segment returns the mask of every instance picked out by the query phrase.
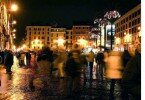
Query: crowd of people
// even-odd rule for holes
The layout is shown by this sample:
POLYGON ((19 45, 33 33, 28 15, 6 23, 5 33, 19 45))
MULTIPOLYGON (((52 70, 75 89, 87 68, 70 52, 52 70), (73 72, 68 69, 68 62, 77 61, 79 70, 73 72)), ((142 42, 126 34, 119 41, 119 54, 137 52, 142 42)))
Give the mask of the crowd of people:
MULTIPOLYGON (((79 92, 80 88, 80 78, 82 73, 83 73, 85 77, 85 68, 89 67, 90 76, 90 80, 92 80, 94 62, 98 63, 97 64, 97 71, 96 75, 98 79, 99 80, 103 81, 104 77, 109 80, 111 80, 110 89, 110 93, 109 98, 110 100, 114 100, 113 93, 114 93, 115 83, 117 81, 119 81, 122 88, 122 96, 123 100, 129 100, 130 96, 134 100, 140 100, 141 98, 141 48, 139 45, 134 56, 131 56, 129 52, 125 49, 124 52, 116 51, 112 51, 108 50, 100 51, 96 54, 91 50, 88 54, 84 55, 81 54, 82 50, 78 49, 78 45, 75 45, 73 49, 68 52, 68 51, 55 52, 51 50, 51 49, 47 47, 43 47, 41 51, 37 52, 33 52, 28 51, 24 53, 25 54, 19 52, 13 53, 13 52, 9 50, 3 51, 5 52, 0 51, 0 63, 4 65, 7 73, 12 73, 11 68, 14 62, 13 59, 14 54, 19 60, 19 65, 33 68, 36 72, 35 74, 39 74, 41 80, 43 84, 44 90, 48 86, 49 82, 53 76, 55 74, 52 72, 57 70, 57 74, 56 72, 55 75, 61 79, 67 78, 67 91, 68 97, 71 97, 74 92, 79 92), (34 56, 32 61, 32 52, 33 54, 34 56), (25 62, 24 64, 24 60, 25 58, 25 62), (23 60, 22 58, 23 55, 23 60)), ((36 89, 34 88, 32 80, 30 83, 30 88, 32 89, 36 89)))

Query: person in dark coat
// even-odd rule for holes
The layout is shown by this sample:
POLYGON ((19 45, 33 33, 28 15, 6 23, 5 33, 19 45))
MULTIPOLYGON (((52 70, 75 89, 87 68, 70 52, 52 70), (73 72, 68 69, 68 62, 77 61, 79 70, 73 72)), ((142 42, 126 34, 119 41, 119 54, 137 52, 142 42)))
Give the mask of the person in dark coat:
POLYGON ((4 62, 4 52, 2 51, 0 51, 0 64, 3 64, 4 62))
POLYGON ((4 64, 6 68, 6 72, 9 73, 11 73, 11 71, 12 73, 11 68, 13 64, 13 55, 12 51, 8 50, 5 55, 4 64))
POLYGON ((129 50, 124 50, 123 55, 122 53, 123 65, 125 68, 128 62, 131 58, 131 56, 128 51, 129 50))
POLYGON ((74 90, 78 89, 79 84, 77 79, 79 78, 80 74, 80 72, 78 72, 78 64, 77 64, 72 56, 72 53, 69 53, 68 56, 68 60, 66 61, 66 65, 64 69, 66 73, 68 78, 66 79, 68 79, 67 84, 67 95, 68 97, 72 96, 73 91, 76 91, 74 90))
POLYGON ((47 47, 44 46, 42 49, 41 54, 46 54, 47 56, 48 61, 53 62, 53 51, 49 49, 51 48, 47 47))
POLYGON ((122 81, 122 85, 123 89, 127 91, 127 93, 131 95, 132 99, 130 100, 141 100, 141 47, 138 47, 138 53, 136 53, 134 57, 129 61, 125 69, 124 70, 122 81))
POLYGON ((29 50, 27 53, 26 51, 26 65, 29 66, 30 66, 31 60, 31 55, 29 50))
POLYGON ((90 75, 90 80, 92 80, 93 70, 94 58, 94 52, 91 50, 87 56, 88 64, 89 62, 90 75))
POLYGON ((103 52, 98 52, 95 58, 95 60, 97 64, 97 68, 98 72, 97 71, 97 76, 102 82, 103 78, 103 70, 105 65, 104 64, 104 56, 103 52))
MULTIPOLYGON (((125 68, 127 64, 131 58, 131 55, 130 55, 128 50, 124 50, 123 54, 122 55, 123 67, 125 68)), ((129 100, 129 96, 126 91, 126 89, 125 91, 123 87, 122 90, 122 94, 121 92, 122 98, 124 100, 129 100)), ((123 70, 122 69, 122 71, 123 71, 123 70)))

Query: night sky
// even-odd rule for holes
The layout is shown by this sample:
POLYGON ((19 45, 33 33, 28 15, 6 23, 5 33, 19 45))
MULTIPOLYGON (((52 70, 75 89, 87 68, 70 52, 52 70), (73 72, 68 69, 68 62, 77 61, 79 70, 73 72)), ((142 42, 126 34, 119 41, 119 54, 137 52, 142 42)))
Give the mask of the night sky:
POLYGON ((72 26, 74 21, 83 21, 94 22, 92 21, 96 18, 103 17, 103 16, 107 11, 116 9, 117 10, 119 11, 121 15, 128 11, 128 10, 132 8, 141 2, 141 0, 17 0, 17 1, 19 8, 18 13, 17 11, 14 15, 14 19, 15 17, 17 21, 16 30, 17 28, 17 40, 16 38, 17 43, 25 36, 24 33, 26 32, 25 29, 27 25, 36 24, 49 24, 53 25, 56 24, 60 26, 68 27, 72 26))

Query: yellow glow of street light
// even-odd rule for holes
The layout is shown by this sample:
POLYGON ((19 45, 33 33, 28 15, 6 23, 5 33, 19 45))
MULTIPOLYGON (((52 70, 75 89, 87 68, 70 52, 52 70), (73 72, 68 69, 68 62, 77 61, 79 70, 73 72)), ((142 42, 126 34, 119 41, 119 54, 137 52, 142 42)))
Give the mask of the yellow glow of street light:
POLYGON ((12 21, 12 24, 16 24, 17 23, 14 19, 14 21, 12 21))
POLYGON ((37 45, 39 41, 40 40, 36 39, 34 41, 37 45))
POLYGON ((121 43, 121 39, 117 37, 116 40, 116 44, 120 44, 121 43))
POLYGON ((83 46, 86 46, 88 42, 87 41, 83 39, 79 39, 78 41, 78 45, 79 44, 83 46))
POLYGON ((12 32, 16 32, 16 28, 15 30, 14 28, 12 32))
POLYGON ((18 6, 16 4, 12 4, 11 7, 11 11, 17 11, 18 10, 18 6))
POLYGON ((123 34, 126 35, 126 32, 123 34))
POLYGON ((139 32, 138 35, 140 38, 141 36, 141 27, 138 27, 139 32))
POLYGON ((16 46, 14 44, 13 46, 13 50, 16 50, 16 46))
POLYGON ((27 45, 23 44, 22 48, 26 48, 26 46, 27 45))
POLYGON ((132 35, 128 34, 127 34, 124 39, 125 39, 125 42, 128 43, 132 41, 132 35))
POLYGON ((138 27, 139 32, 141 29, 141 27, 138 27))
POLYGON ((63 45, 65 42, 65 40, 60 38, 60 39, 57 40, 58 45, 63 45))

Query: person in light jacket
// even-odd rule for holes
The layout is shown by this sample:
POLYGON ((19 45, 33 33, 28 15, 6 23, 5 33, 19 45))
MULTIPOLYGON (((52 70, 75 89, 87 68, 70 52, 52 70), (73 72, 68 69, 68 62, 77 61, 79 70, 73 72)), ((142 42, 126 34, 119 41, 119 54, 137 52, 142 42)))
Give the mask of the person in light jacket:
POLYGON ((115 82, 118 80, 121 81, 122 77, 123 64, 122 61, 122 53, 118 51, 112 51, 107 55, 109 56, 105 59, 106 63, 106 78, 111 80, 110 92, 109 96, 109 100, 114 100, 114 94, 113 96, 115 86, 115 82))
POLYGON ((65 76, 66 78, 66 74, 64 70, 65 63, 67 59, 67 55, 63 52, 62 51, 54 61, 53 63, 55 68, 59 69, 58 70, 58 76, 63 79, 65 76))

